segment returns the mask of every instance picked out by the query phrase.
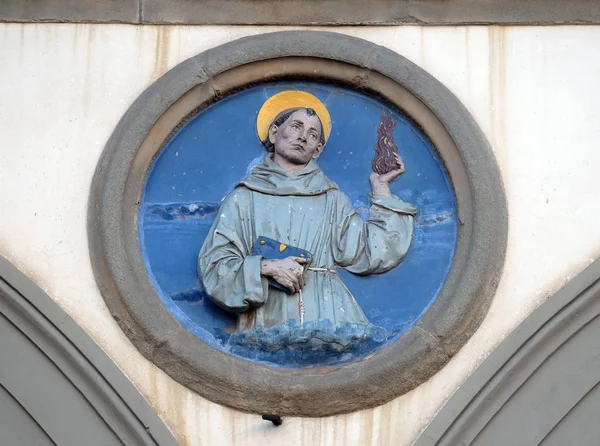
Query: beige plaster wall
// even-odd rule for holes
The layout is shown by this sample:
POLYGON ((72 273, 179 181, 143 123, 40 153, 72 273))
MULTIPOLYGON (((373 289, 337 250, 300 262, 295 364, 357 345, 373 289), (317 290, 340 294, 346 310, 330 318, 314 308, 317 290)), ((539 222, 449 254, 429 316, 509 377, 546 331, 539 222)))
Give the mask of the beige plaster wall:
POLYGON ((86 206, 91 177, 104 145, 118 120, 141 91, 173 65, 210 47, 244 36, 281 29, 270 27, 139 27, 127 25, 0 24, 0 251, 43 289, 100 344, 145 396, 183 445, 406 445, 411 443, 454 391, 501 340, 552 292, 600 255, 600 165, 598 104, 600 100, 600 27, 373 27, 347 27, 334 29, 391 47, 437 77, 469 108, 492 143, 507 189, 510 226, 506 267, 495 300, 482 327, 442 371, 415 390, 377 409, 323 419, 287 419, 278 429, 256 416, 214 405, 180 386, 138 354, 109 314, 95 284, 88 256, 86 229, 86 206))

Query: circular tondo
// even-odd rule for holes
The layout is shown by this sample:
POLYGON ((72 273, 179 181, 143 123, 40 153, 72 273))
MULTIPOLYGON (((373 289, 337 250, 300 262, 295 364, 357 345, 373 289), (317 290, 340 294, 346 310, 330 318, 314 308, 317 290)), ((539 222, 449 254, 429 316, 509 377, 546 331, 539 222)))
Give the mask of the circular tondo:
POLYGON ((320 416, 362 409, 385 402, 413 388, 443 366, 473 333, 487 311, 502 266, 506 241, 506 206, 498 170, 485 138, 461 103, 435 79, 396 53, 363 40, 322 32, 285 32, 245 38, 214 49, 183 62, 148 88, 126 113, 108 143, 97 170, 90 198, 89 229, 91 255, 97 282, 112 313, 141 353, 177 380, 213 401, 252 412, 320 416), (375 65, 363 59, 375 53, 375 65), (332 396, 323 402, 322 391, 332 396))

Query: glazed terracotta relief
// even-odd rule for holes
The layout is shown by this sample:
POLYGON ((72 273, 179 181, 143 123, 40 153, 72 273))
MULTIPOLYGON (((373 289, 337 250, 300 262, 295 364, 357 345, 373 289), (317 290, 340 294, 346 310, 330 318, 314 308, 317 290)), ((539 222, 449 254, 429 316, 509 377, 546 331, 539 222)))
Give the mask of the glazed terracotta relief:
POLYGON ((153 164, 147 180, 140 209, 139 228, 144 260, 163 302, 180 323, 209 345, 232 355, 278 367, 299 368, 338 364, 358 359, 393 341, 409 329, 436 299, 452 262, 457 236, 457 220, 454 194, 445 170, 431 142, 412 121, 395 108, 360 93, 332 85, 313 82, 273 82, 236 93, 198 113, 171 137, 153 164))

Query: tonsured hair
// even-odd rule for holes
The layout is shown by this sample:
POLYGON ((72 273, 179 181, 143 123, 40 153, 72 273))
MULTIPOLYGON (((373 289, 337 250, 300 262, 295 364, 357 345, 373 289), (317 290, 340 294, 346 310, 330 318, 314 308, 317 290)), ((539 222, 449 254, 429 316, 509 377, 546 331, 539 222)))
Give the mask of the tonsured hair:
MULTIPOLYGON (((269 131, 272 126, 280 127, 282 125, 287 121, 292 114, 299 110, 305 110, 308 116, 316 116, 321 126, 320 143, 324 145, 325 143, 323 125, 318 115, 314 109, 310 108, 304 108, 300 107, 298 108, 290 109, 285 111, 278 115, 276 117, 269 127, 269 131)), ((274 145, 267 136, 266 140, 262 143, 268 152, 274 152, 274 145)))

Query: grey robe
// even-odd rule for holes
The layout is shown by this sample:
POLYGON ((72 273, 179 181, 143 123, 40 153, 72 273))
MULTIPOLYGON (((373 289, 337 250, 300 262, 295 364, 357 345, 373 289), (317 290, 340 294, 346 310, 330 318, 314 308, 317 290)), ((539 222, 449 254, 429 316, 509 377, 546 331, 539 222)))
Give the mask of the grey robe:
POLYGON ((239 314, 238 330, 264 329, 299 320, 298 294, 290 295, 268 286, 268 282, 260 273, 260 257, 251 255, 254 244, 259 236, 268 237, 289 245, 309 250, 313 256, 311 267, 326 268, 329 272, 306 271, 303 293, 306 311, 304 318, 305 324, 329 320, 336 328, 348 324, 368 325, 369 321, 352 295, 335 271, 338 266, 358 275, 383 273, 397 266, 406 255, 412 238, 415 208, 395 197, 370 196, 372 204, 368 221, 364 222, 347 197, 319 168, 313 160, 297 173, 289 173, 275 163, 269 154, 224 199, 211 229, 199 253, 198 270, 207 293, 217 305, 226 310, 239 314))

